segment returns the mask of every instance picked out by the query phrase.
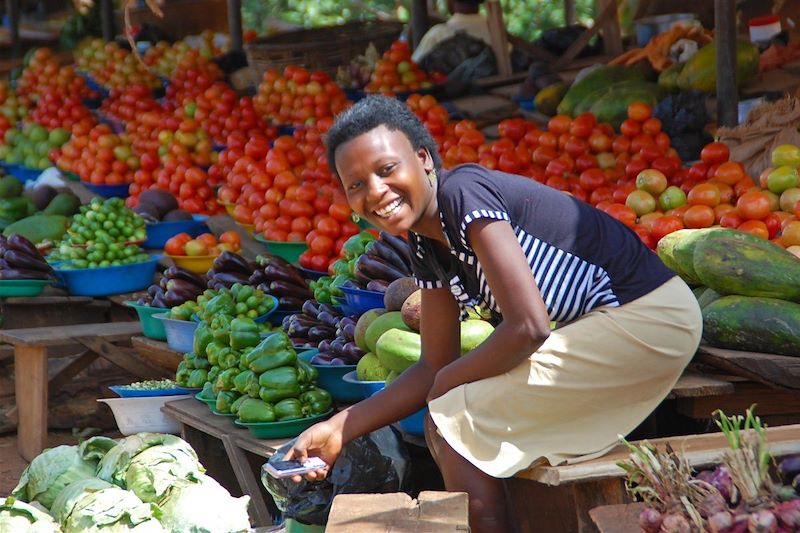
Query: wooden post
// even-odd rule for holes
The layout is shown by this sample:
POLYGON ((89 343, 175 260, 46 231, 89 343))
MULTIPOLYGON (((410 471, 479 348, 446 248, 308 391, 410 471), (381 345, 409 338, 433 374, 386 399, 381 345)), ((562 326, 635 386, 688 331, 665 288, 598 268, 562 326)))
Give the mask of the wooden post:
POLYGON ((502 8, 498 0, 490 0, 487 4, 487 21, 489 29, 491 42, 491 47, 494 53, 496 60, 498 72, 499 76, 509 76, 512 72, 507 36, 502 13, 502 8))
POLYGON ((715 0, 715 24, 716 56, 717 108, 717 123, 721 126, 731 127, 738 125, 738 93, 736 77, 736 16, 735 3, 730 0, 715 0))
POLYGON ((25 460, 30 461, 46 447, 47 425, 48 381, 47 354, 47 348, 43 346, 16 346, 15 351, 15 391, 18 413, 18 449, 20 454, 25 460))
POLYGON ((575 23, 577 18, 576 11, 575 0, 564 0, 565 21, 566 25, 571 25, 575 23))
POLYGON ((596 7, 596 13, 602 13, 607 10, 612 11, 611 15, 606 17, 601 20, 595 20, 595 24, 600 26, 603 37, 604 50, 605 54, 615 57, 623 53, 623 49, 616 0, 597 0, 596 7))
POLYGON ((411 38, 412 50, 417 48, 423 36, 427 31, 429 27, 429 21, 428 17, 427 4, 426 0, 412 0, 411 5, 411 38))
POLYGON ((228 0, 228 15, 229 31, 231 38, 231 46, 232 50, 243 50, 243 34, 241 8, 241 0, 228 0))
POLYGON ((114 15, 113 0, 100 0, 100 9, 101 29, 104 40, 108 41, 112 41, 115 39, 114 20, 114 15))
POLYGON ((6 13, 9 23, 9 31, 12 44, 13 54, 18 55, 21 49, 20 44, 19 26, 20 18, 19 0, 6 0, 6 13))

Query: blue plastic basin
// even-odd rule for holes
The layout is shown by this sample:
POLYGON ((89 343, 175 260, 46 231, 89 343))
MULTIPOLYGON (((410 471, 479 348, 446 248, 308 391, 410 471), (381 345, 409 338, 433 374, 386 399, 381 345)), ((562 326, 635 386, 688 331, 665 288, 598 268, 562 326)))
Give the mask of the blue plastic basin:
MULTIPOLYGON (((353 373, 356 369, 356 365, 325 365, 311 364, 318 372, 318 380, 317 385, 330 393, 334 400, 345 403, 354 403, 363 399, 363 392, 357 384, 350 382, 346 382, 342 379, 346 374, 353 373)), ((310 349, 298 353, 298 357, 309 363, 314 356, 319 353, 319 349, 310 349)))
POLYGON ((347 383, 355 385, 359 390, 361 397, 360 399, 365 399, 382 390, 385 386, 385 381, 361 381, 357 379, 356 371, 352 370, 343 376, 342 380, 347 383))
POLYGON ((7 165, 7 169, 8 173, 20 180, 22 183, 37 179, 44 170, 24 166, 22 165, 15 165, 7 165))
POLYGON ((193 341, 194 333, 199 324, 194 321, 187 321, 172 319, 168 318, 168 313, 160 313, 152 316, 156 319, 162 322, 166 333, 167 343, 170 348, 176 351, 185 353, 192 352, 193 348, 193 341))
POLYGON ((70 294, 78 296, 106 296, 129 293, 147 289, 152 283, 160 256, 152 256, 150 261, 122 265, 96 268, 56 270, 56 275, 62 282, 70 294))
POLYGON ((192 220, 165 221, 166 222, 149 223, 146 225, 147 237, 143 245, 144 248, 153 249, 162 249, 170 238, 181 233, 186 233, 193 237, 200 235, 205 229, 204 222, 208 217, 204 215, 193 215, 192 220))
MULTIPOLYGON (((424 424, 425 418, 429 411, 427 406, 422 409, 398 421, 398 424, 405 433, 416 436, 424 436, 424 424)), ((385 382, 359 382, 362 383, 381 383, 382 385, 380 389, 374 391, 372 395, 385 388, 385 382)))
POLYGON ((129 184, 115 185, 102 185, 89 183, 84 181, 82 184, 91 191, 105 198, 117 197, 122 198, 127 198, 129 195, 129 184))
POLYGON ((384 308, 384 293, 380 292, 346 287, 340 287, 345 296, 345 303, 356 313, 363 313, 372 309, 379 308, 384 308))

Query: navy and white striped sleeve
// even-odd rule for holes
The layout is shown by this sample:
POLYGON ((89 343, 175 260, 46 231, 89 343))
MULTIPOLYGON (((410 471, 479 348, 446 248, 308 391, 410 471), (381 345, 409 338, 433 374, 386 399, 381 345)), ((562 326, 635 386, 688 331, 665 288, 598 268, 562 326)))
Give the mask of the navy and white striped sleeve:
POLYGON ((420 237, 409 231, 409 242, 412 253, 412 259, 411 263, 413 279, 419 288, 424 289, 429 289, 442 288, 446 286, 436 275, 427 263, 427 261, 434 260, 434 258, 426 258, 425 253, 420 244, 420 237))

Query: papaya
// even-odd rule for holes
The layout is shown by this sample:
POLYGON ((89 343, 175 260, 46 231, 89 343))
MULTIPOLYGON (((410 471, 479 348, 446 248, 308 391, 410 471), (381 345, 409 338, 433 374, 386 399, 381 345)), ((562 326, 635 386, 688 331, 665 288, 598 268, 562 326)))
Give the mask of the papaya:
POLYGON ((678 265, 679 269, 679 274, 686 283, 690 285, 700 285, 701 283, 695 271, 693 262, 694 252, 697 242, 710 232, 715 231, 728 231, 722 228, 703 228, 705 229, 683 230, 680 231, 686 231, 674 245, 672 251, 674 259, 678 265))
POLYGON ((418 361, 421 355, 421 339, 418 333, 408 331, 394 328, 387 331, 381 335, 376 344, 376 355, 382 366, 399 374, 418 361))
POLYGON ((675 245, 688 235, 698 230, 690 229, 681 229, 668 234, 661 238, 658 242, 656 248, 656 253, 661 260, 667 267, 675 272, 684 279, 683 272, 679 264, 674 256, 674 249, 675 245))
POLYGON ((69 192, 60 192, 54 197, 52 199, 43 210, 43 214, 48 215, 54 215, 71 216, 75 214, 79 211, 81 204, 80 199, 75 195, 69 192))
POLYGON ((376 352, 376 346, 379 339, 385 332, 391 329, 398 329, 410 331, 403 321, 401 311, 389 311, 375 318, 369 325, 364 335, 364 344, 369 352, 376 352))
POLYGON ((756 297, 779 298, 790 301, 800 302, 800 259, 778 246, 758 237, 742 238, 740 234, 749 235, 741 231, 737 236, 718 231, 707 235, 695 245, 693 264, 697 276, 703 284, 723 295, 739 295, 756 297))
POLYGON ((589 111, 597 117, 597 121, 601 123, 609 123, 616 128, 627 118, 627 109, 630 104, 637 101, 645 102, 652 107, 656 106, 661 97, 661 91, 656 83, 634 80, 616 83, 610 86, 608 91, 598 98, 594 97, 589 111))
POLYGON ((574 108, 592 93, 599 89, 610 86, 616 82, 632 80, 643 80, 642 74, 638 70, 632 69, 617 65, 603 65, 596 68, 572 84, 557 107, 557 113, 575 116, 574 108))
POLYGON ((703 323, 703 338, 710 344, 716 347, 792 356, 800 356, 800 304, 775 298, 753 297, 733 295, 719 298, 702 309, 703 323))
POLYGON ((462 355, 476 348, 494 331, 494 327, 490 323, 483 320, 465 320, 460 323, 460 350, 462 355))
POLYGON ((534 99, 535 109, 544 115, 551 116, 555 114, 557 107, 568 90, 568 86, 564 82, 560 81, 553 84, 546 86, 537 93, 534 99))
POLYGON ((70 223, 70 219, 64 216, 58 215, 34 215, 20 220, 9 225, 3 230, 3 235, 8 236, 15 234, 19 234, 34 243, 39 243, 45 241, 57 241, 65 234, 70 223))
POLYGON ((706 287, 701 287, 703 290, 701 294, 697 297, 699 307, 702 309, 722 297, 722 295, 710 288, 706 287))
POLYGON ((658 84, 664 91, 671 92, 676 92, 679 90, 678 81, 678 77, 682 69, 682 65, 675 63, 660 73, 658 80, 658 84))
MULTIPOLYGON (((682 90, 697 90, 712 93, 716 91, 716 42, 714 41, 701 48, 690 60, 686 62, 677 78, 678 87, 682 90)), ((736 74, 737 85, 740 86, 757 73, 760 55, 756 45, 748 41, 738 40, 736 44, 737 59, 736 74)))

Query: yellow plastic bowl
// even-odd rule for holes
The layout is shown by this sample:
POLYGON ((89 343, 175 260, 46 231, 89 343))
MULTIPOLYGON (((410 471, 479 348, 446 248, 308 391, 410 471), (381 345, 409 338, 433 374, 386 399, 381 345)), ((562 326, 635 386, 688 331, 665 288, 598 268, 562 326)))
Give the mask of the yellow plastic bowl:
POLYGON ((212 268, 214 259, 218 256, 205 255, 201 256, 175 256, 166 254, 166 256, 174 262, 176 266, 183 268, 197 274, 204 274, 212 268))

